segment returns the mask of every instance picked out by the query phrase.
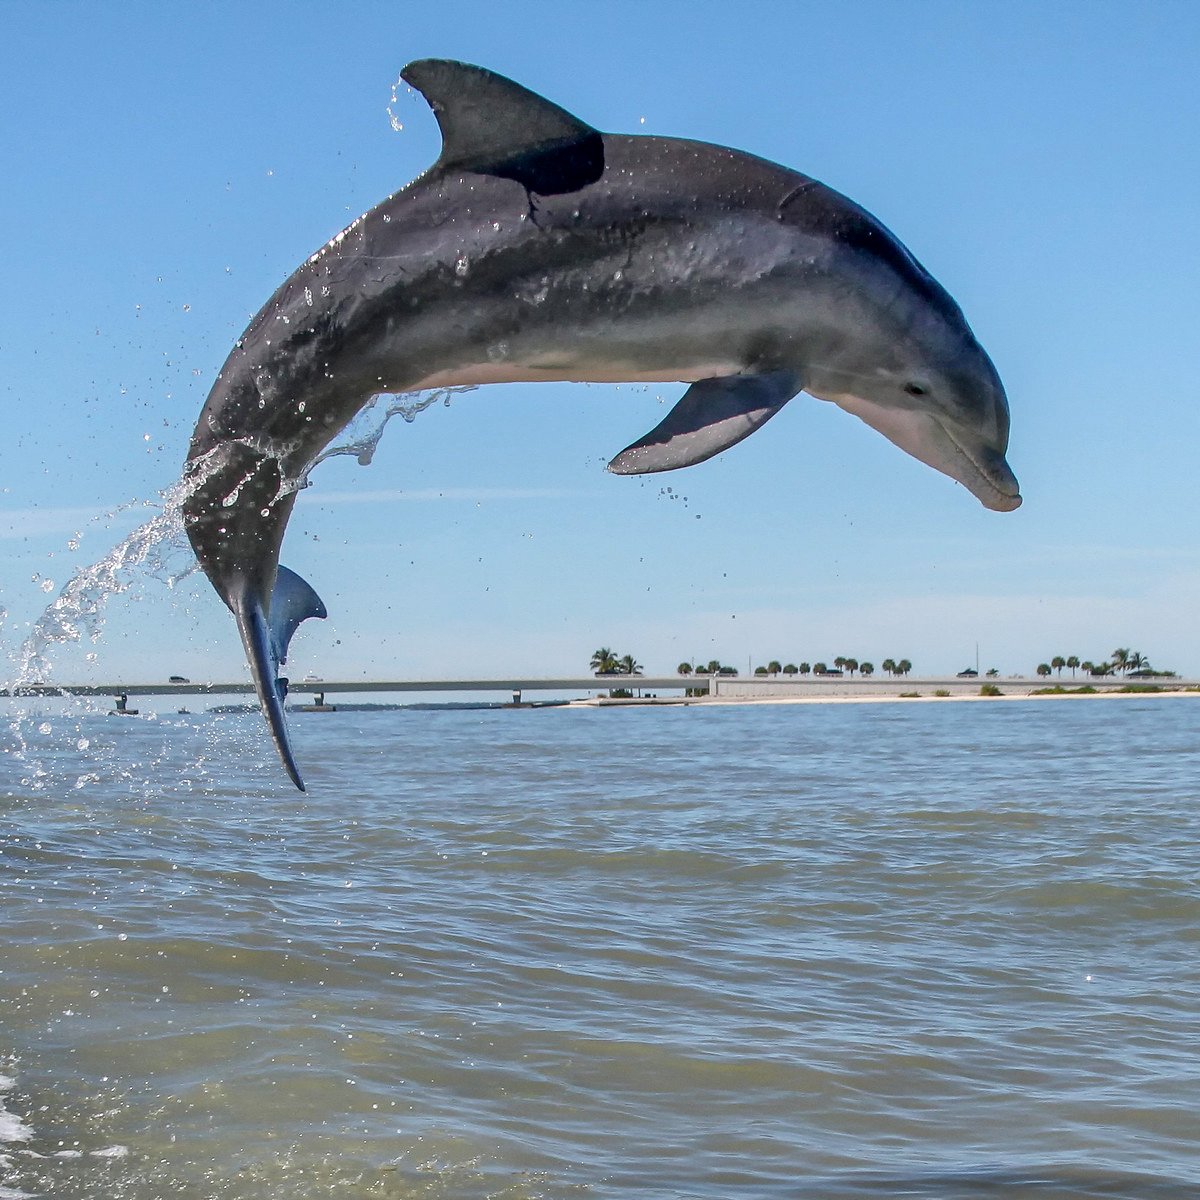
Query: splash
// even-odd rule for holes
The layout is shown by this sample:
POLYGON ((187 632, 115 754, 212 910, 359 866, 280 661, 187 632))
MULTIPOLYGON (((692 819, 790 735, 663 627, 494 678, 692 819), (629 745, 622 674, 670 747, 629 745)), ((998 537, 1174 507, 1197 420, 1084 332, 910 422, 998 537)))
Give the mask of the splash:
MULTIPOLYGON (((124 593, 145 577, 158 580, 171 590, 199 569, 186 538, 182 507, 192 492, 218 467, 215 461, 192 472, 151 501, 130 502, 105 515, 107 520, 139 506, 158 511, 94 564, 80 567, 38 618, 17 653, 14 677, 7 683, 11 692, 28 685, 49 683, 53 668, 52 655, 54 648, 88 639, 96 644, 104 628, 104 610, 110 598, 124 593)), ((439 402, 448 406, 454 393, 474 390, 465 387, 374 397, 347 431, 346 439, 326 449, 299 477, 282 480, 281 493, 309 487, 311 471, 324 460, 340 455, 353 455, 361 466, 369 466, 391 420, 397 415, 410 424, 419 414, 439 402)), ((225 501, 236 501, 237 487, 225 501)))
POLYGON ((475 390, 474 386, 460 386, 440 389, 425 393, 382 394, 373 397, 362 410, 348 431, 351 439, 323 451, 303 474, 300 486, 308 487, 311 471, 322 462, 339 455, 353 455, 361 466, 369 466, 392 418, 399 415, 406 423, 412 423, 418 415, 439 402, 448 408, 454 395, 475 390), (383 400, 388 404, 381 414, 376 411, 383 400), (365 425, 369 428, 362 432, 355 431, 365 425))
POLYGON ((183 566, 170 560, 184 548, 182 502, 190 487, 181 482, 159 495, 158 501, 132 502, 107 513, 108 519, 142 505, 162 509, 96 562, 78 569, 36 621, 17 654, 16 675, 10 686, 14 689, 27 684, 47 682, 53 668, 48 653, 53 646, 79 642, 86 636, 94 643, 99 639, 103 626, 103 610, 110 597, 127 591, 142 571, 163 579, 170 588, 197 569, 194 561, 183 566))

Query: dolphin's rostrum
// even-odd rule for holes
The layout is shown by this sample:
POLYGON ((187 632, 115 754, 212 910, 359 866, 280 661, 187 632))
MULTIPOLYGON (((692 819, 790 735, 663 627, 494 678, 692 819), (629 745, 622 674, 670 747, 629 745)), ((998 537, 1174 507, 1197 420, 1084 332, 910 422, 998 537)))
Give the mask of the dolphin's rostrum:
POLYGON ((955 302, 891 233, 861 207, 813 179, 754 156, 706 143, 655 137, 602 134, 535 93, 479 67, 438 59, 410 63, 402 75, 432 106, 443 137, 442 155, 430 170, 350 225, 300 267, 261 309, 230 354, 200 415, 189 452, 185 525, 200 564, 236 618, 265 714, 289 776, 303 788, 288 742, 278 670, 298 621, 326 613, 312 588, 277 563, 300 477, 330 440, 377 394, 506 381, 684 382, 692 385, 660 425, 612 459, 610 470, 624 475, 663 471, 701 462, 748 436, 802 390, 855 414, 909 453, 962 483, 989 509, 1010 510, 1021 504, 1017 483, 1005 459, 1010 419, 1002 383, 955 302))

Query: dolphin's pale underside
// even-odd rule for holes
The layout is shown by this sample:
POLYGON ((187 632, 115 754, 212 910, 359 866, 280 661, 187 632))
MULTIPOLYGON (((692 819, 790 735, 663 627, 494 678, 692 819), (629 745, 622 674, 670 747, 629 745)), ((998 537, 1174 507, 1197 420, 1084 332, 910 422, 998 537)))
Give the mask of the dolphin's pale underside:
POLYGON ((423 60, 408 65, 402 75, 431 105, 443 135, 442 155, 430 170, 360 218, 310 258, 277 290, 238 341, 211 390, 191 441, 185 521, 198 560, 237 621, 261 703, 288 774, 304 788, 287 737, 279 669, 299 621, 326 613, 315 591, 278 563, 283 534, 296 497, 296 482, 333 437, 377 394, 504 381, 682 382, 691 385, 663 422, 612 459, 610 470, 624 475, 663 471, 702 462, 748 436, 802 390, 853 413, 917 458, 962 483, 987 507, 1003 511, 1019 506, 1019 490, 1006 461, 1009 410, 1000 378, 951 297, 877 219, 830 188, 797 172, 731 149, 679 139, 603 134, 548 101, 492 72, 453 61, 423 60))

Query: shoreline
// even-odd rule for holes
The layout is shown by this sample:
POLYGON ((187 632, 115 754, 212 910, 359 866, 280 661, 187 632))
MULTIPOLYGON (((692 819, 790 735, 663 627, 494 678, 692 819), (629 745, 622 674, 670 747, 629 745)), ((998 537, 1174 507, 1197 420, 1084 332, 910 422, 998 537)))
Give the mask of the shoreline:
POLYGON ((1200 691, 1187 688, 1125 691, 1112 688, 1092 692, 1062 691, 1004 693, 988 696, 963 692, 946 695, 889 693, 883 692, 854 695, 825 695, 789 696, 776 694, 759 696, 719 696, 618 698, 599 696, 567 701, 566 708, 677 706, 720 706, 777 704, 792 705, 995 702, 1117 699, 1200 698, 1200 691))

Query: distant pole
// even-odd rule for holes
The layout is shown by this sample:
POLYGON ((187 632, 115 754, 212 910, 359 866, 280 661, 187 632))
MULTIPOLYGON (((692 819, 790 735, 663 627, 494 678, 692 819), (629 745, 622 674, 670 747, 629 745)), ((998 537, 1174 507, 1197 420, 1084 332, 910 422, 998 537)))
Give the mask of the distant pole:
POLYGON ((979 643, 976 641, 975 650, 975 664, 976 674, 978 675, 980 664, 979 647, 979 643))

